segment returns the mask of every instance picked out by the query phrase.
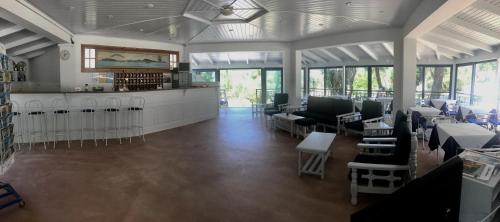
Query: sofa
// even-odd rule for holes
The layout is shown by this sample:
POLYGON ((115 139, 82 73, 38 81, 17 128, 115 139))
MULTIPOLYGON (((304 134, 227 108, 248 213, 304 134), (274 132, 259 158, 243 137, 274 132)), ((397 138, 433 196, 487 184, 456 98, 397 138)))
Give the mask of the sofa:
POLYGON ((331 98, 323 97, 319 97, 309 96, 308 99, 307 106, 305 111, 297 111, 292 114, 313 119, 315 119, 318 125, 322 125, 324 127, 337 128, 338 120, 337 116, 353 112, 353 102, 350 100, 331 98))

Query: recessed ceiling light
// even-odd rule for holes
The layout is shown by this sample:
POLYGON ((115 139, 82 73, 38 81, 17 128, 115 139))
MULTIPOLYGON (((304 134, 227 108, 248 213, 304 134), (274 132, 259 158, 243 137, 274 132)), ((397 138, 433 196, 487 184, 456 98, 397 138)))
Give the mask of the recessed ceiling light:
POLYGON ((115 18, 113 17, 115 16, 111 15, 106 16, 109 18, 107 19, 110 19, 115 18))
POLYGON ((142 32, 145 30, 141 28, 139 31, 142 32))
POLYGON ((344 4, 347 6, 352 6, 352 2, 349 1, 344 4))
POLYGON ((150 3, 146 5, 148 9, 149 8, 153 8, 156 6, 154 4, 150 3))
POLYGON ((69 6, 69 10, 72 11, 76 8, 73 6, 69 6))

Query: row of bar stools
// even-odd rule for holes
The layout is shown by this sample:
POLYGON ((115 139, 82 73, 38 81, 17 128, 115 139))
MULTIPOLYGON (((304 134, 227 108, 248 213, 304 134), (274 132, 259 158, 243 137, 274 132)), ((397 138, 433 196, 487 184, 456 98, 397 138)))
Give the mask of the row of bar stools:
MULTIPOLYGON (((112 97, 105 98, 104 115, 104 140, 107 147, 109 135, 111 135, 116 138, 121 142, 123 129, 121 126, 120 109, 127 110, 125 123, 126 135, 129 139, 130 144, 133 136, 141 136, 144 142, 145 141, 143 124, 144 120, 143 114, 145 103, 145 98, 135 96, 130 98, 129 103, 127 107, 123 107, 120 98, 112 97)), ((30 100, 25 105, 26 113, 20 113, 17 103, 13 102, 13 110, 17 110, 14 114, 17 126, 16 131, 18 136, 18 148, 20 147, 19 143, 24 142, 24 127, 25 127, 30 149, 30 151, 33 143, 39 140, 43 141, 44 147, 46 150, 46 141, 48 141, 47 118, 45 109, 41 101, 37 100, 30 100)), ((67 142, 69 149, 71 144, 70 111, 69 106, 64 99, 52 99, 51 106, 53 113, 53 129, 52 133, 53 139, 53 147, 55 148, 58 138, 64 137, 67 142)), ((96 123, 97 101, 93 98, 86 98, 81 101, 80 118, 80 144, 82 148, 85 133, 91 133, 95 144, 97 147, 97 130, 96 123)))

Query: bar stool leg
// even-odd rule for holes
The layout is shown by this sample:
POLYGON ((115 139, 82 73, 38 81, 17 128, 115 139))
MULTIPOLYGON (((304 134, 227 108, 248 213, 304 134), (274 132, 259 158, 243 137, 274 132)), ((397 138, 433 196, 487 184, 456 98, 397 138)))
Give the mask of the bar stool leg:
POLYGON ((129 143, 131 143, 132 134, 131 136, 130 132, 131 130, 133 134, 133 129, 134 125, 133 123, 134 118, 134 114, 132 109, 129 109, 127 112, 127 121, 128 125, 127 130, 127 135, 129 138, 129 143))
POLYGON ((53 148, 54 150, 57 142, 57 134, 58 122, 58 118, 57 114, 53 114, 53 148))
POLYGON ((47 149, 47 144, 45 144, 45 141, 49 142, 49 138, 47 134, 47 117, 44 112, 42 115, 42 118, 40 118, 40 131, 43 131, 40 134, 45 137, 43 141, 43 147, 46 151, 47 149), (43 125, 42 123, 43 121, 43 125))
POLYGON ((85 112, 81 112, 80 119, 80 124, 81 128, 80 135, 80 146, 83 147, 83 137, 84 127, 84 123, 83 119, 85 118, 85 112))
POLYGON ((140 110, 140 123, 141 133, 143 141, 143 142, 147 141, 145 140, 144 127, 144 115, 143 110, 140 110))
POLYGON ((69 110, 68 113, 65 114, 65 129, 66 137, 68 148, 69 150, 70 146, 70 127, 69 120, 70 122, 69 114, 69 110))
POLYGON ((33 137, 32 133, 32 129, 35 125, 34 117, 32 115, 28 115, 28 119, 30 119, 27 121, 32 123, 32 127, 28 127, 30 126, 27 127, 28 131, 29 148, 29 151, 31 151, 32 147, 32 141, 33 137))
POLYGON ((105 110, 104 117, 104 130, 105 142, 105 146, 109 145, 108 144, 108 138, 107 133, 108 135, 107 128, 108 124, 107 123, 107 117, 108 113, 105 110))
POLYGON ((91 113, 92 122, 92 126, 91 126, 93 130, 92 132, 94 140, 95 145, 97 148, 97 144, 96 131, 97 130, 95 126, 96 126, 95 121, 96 123, 95 116, 95 111, 91 113))
POLYGON ((118 112, 114 112, 115 114, 114 113, 115 125, 115 135, 118 139, 119 137, 119 143, 122 144, 121 137, 119 135, 120 125, 118 119, 118 112))

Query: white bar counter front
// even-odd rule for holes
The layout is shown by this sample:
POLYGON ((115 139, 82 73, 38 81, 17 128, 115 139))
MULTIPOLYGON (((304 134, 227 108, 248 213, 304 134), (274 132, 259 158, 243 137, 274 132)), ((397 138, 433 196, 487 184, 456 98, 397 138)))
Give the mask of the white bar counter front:
MULTIPOLYGON (((127 109, 129 105, 129 99, 134 96, 139 96, 145 98, 144 119, 144 133, 147 134, 195 123, 216 118, 218 115, 219 87, 209 87, 203 88, 194 88, 146 91, 124 92, 78 92, 32 93, 11 93, 11 100, 17 103, 20 107, 13 107, 20 110, 25 119, 26 115, 25 103, 31 100, 39 100, 43 103, 47 118, 48 138, 50 142, 53 139, 50 132, 53 130, 52 117, 53 109, 51 105, 52 100, 59 98, 63 98, 69 106, 71 118, 70 122, 71 140, 79 140, 81 129, 80 117, 82 108, 81 101, 86 98, 93 98, 97 101, 96 124, 97 132, 96 134, 99 139, 103 138, 105 99, 109 97, 115 97, 120 99, 122 104, 119 114, 120 115, 121 137, 127 137, 125 128, 127 122, 127 109)), ((87 132, 83 139, 92 139, 92 135, 87 132)))

